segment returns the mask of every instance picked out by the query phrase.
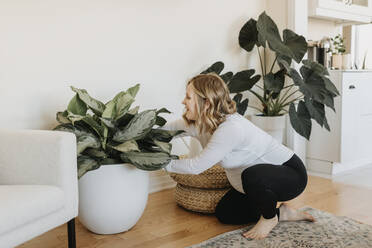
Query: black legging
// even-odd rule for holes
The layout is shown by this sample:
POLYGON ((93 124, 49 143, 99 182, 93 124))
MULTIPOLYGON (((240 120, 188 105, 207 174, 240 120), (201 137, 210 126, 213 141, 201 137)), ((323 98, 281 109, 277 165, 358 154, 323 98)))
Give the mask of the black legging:
POLYGON ((219 221, 226 224, 245 224, 258 221, 261 215, 267 219, 273 218, 277 214, 279 219, 279 210, 276 206, 278 201, 287 201, 293 199, 304 191, 307 184, 307 174, 303 162, 295 153, 293 157, 282 165, 263 164, 259 164, 249 167, 243 171, 241 176, 243 187, 245 194, 238 191, 233 188, 226 193, 219 202, 216 207, 215 214, 219 221))

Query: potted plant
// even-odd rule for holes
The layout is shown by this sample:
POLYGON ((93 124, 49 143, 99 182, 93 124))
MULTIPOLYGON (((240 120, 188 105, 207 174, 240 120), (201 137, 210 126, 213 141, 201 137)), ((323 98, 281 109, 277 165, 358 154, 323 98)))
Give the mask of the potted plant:
POLYGON ((76 94, 70 101, 66 110, 57 114, 58 126, 53 130, 72 132, 77 136, 77 159, 79 183, 79 219, 81 223, 93 232, 100 234, 110 234, 122 232, 130 229, 140 218, 146 205, 148 196, 148 186, 149 176, 147 171, 162 169, 173 159, 178 159, 178 156, 169 154, 173 145, 169 143, 175 135, 184 131, 170 131, 152 128, 154 125, 163 126, 167 121, 158 114, 171 112, 164 108, 158 110, 154 109, 138 112, 140 106, 130 109, 132 104, 139 89, 139 83, 125 91, 120 92, 110 101, 105 104, 91 97, 86 90, 70 87, 76 94))
MULTIPOLYGON (((260 112, 250 119, 262 128, 271 127, 276 128, 279 124, 272 120, 278 118, 284 128, 284 115, 289 113, 290 123, 296 132, 307 139, 310 137, 312 124, 311 119, 315 120, 320 126, 330 130, 325 113, 325 106, 334 110, 334 97, 338 96, 339 92, 329 78, 327 69, 318 63, 303 58, 307 50, 307 43, 304 37, 299 35, 288 29, 283 30, 283 40, 275 23, 264 11, 257 20, 251 19, 241 28, 239 35, 239 45, 249 53, 256 47, 260 59, 261 75, 255 75, 255 69, 244 70, 234 74, 230 72, 221 75, 227 84, 230 92, 236 94, 233 99, 237 104, 237 111, 243 116, 248 106, 248 98, 243 99, 243 93, 247 91, 253 94, 260 101, 261 107, 249 106, 260 112), (268 49, 276 56, 273 63, 269 65, 266 60, 268 49), (302 64, 299 70, 291 66, 292 60, 302 64), (262 86, 257 84, 262 81, 262 86)), ((222 62, 217 62, 203 73, 212 71, 220 74, 224 66, 222 62)))
MULTIPOLYGON (((348 59, 344 54, 346 50, 343 37, 339 34, 332 38, 331 37, 332 45, 332 68, 336 69, 340 69, 343 68, 343 59, 348 60, 348 59)), ((347 64, 346 62, 345 65, 347 64)))

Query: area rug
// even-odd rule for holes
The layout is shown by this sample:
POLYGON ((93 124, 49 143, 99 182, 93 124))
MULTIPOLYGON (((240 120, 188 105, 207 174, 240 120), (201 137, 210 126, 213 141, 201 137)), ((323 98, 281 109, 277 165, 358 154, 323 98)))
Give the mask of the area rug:
POLYGON ((292 222, 280 222, 264 240, 253 240, 245 238, 240 234, 252 228, 253 224, 244 228, 225 233, 198 244, 188 247, 191 248, 277 248, 296 248, 300 247, 313 248, 372 248, 372 226, 358 222, 347 217, 338 216, 309 207, 301 208, 313 215, 317 221, 313 223, 304 221, 292 222))

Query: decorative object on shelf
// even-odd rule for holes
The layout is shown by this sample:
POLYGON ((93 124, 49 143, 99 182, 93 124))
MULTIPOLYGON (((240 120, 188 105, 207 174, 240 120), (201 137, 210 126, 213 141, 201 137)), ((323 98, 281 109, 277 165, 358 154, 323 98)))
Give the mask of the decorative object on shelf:
MULTIPOLYGON (((248 106, 248 98, 244 99, 242 93, 247 91, 253 94, 261 103, 261 107, 249 106, 257 110, 261 116, 281 116, 289 113, 290 123, 296 132, 307 139, 310 137, 312 125, 311 119, 314 119, 320 126, 330 130, 325 113, 325 106, 334 110, 334 98, 340 94, 328 77, 328 70, 320 64, 306 59, 302 60, 307 50, 307 43, 304 37, 299 35, 288 29, 283 30, 283 41, 280 35, 276 23, 264 12, 259 16, 258 21, 251 19, 241 28, 239 35, 239 45, 249 53, 256 47, 259 55, 262 75, 254 75, 256 70, 250 69, 241 71, 235 74, 228 72, 221 76, 227 84, 231 93, 236 93, 233 99, 237 104, 238 112, 243 116, 248 106), (266 60, 267 47, 275 54, 275 60, 270 66, 266 60), (298 69, 290 67, 292 60, 303 65, 298 69), (290 79, 293 84, 285 85, 285 79, 290 79), (257 84, 262 78, 263 86, 257 84), (276 64, 278 69, 274 70, 276 64), (253 90, 253 87, 260 91, 253 90)), ((208 72, 215 71, 219 76, 224 67, 223 62, 217 62, 205 71, 208 72)))
POLYGON ((331 59, 332 55, 331 46, 331 38, 327 37, 323 37, 318 43, 318 49, 317 60, 315 60, 326 68, 331 68, 331 59))
POLYGON ((125 91, 120 92, 110 101, 105 104, 91 97, 85 89, 71 88, 76 94, 68 104, 67 110, 57 113, 57 119, 60 124, 53 130, 64 131, 74 133, 77 139, 77 160, 79 183, 79 216, 82 224, 91 231, 100 234, 112 234, 127 231, 138 221, 144 211, 148 197, 149 171, 161 169, 169 163, 171 159, 178 159, 178 155, 170 155, 172 146, 170 142, 174 136, 183 132, 182 130, 172 131, 154 129, 154 125, 163 126, 167 121, 158 114, 171 112, 164 108, 158 110, 154 109, 138 112, 140 106, 130 109, 131 104, 135 101, 135 97, 139 89, 139 83, 125 91))
POLYGON ((344 38, 339 34, 332 38, 331 37, 332 45, 332 68, 337 69, 342 69, 343 61, 343 54, 345 53, 346 49, 344 43, 344 38))

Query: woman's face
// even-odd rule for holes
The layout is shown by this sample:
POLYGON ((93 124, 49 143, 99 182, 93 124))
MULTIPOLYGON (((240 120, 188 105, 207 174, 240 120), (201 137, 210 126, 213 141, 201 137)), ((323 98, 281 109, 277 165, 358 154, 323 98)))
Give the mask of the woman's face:
POLYGON ((196 97, 197 97, 193 90, 193 88, 191 84, 189 84, 186 89, 186 95, 183 101, 182 100, 182 104, 184 104, 186 109, 186 117, 190 120, 196 120, 197 118, 197 110, 196 97))

